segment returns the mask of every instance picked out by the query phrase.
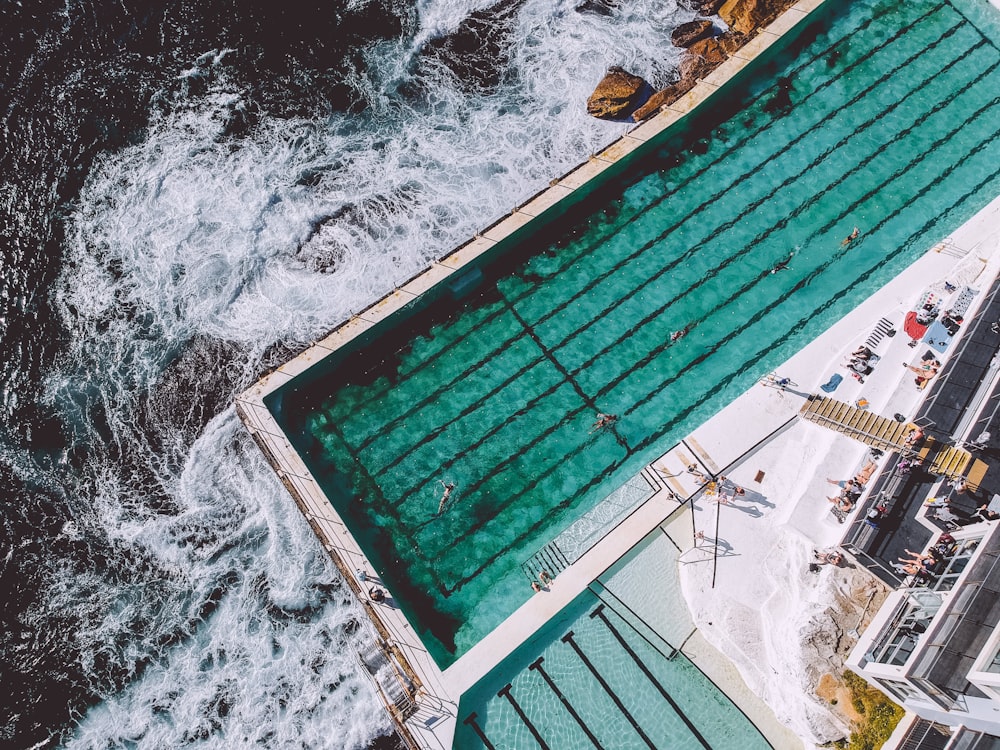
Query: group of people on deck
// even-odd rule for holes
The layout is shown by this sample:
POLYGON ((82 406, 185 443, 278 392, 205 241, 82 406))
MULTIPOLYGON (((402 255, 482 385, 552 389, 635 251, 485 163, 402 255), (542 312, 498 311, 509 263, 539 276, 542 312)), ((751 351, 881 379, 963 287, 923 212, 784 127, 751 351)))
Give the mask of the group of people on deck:
MULTIPOLYGON (((931 509, 931 515, 938 520, 955 527, 984 522, 991 522, 1000 519, 1000 514, 990 508, 989 504, 983 503, 970 513, 957 506, 957 501, 950 493, 948 496, 934 497, 928 499, 925 503, 925 507, 931 509)), ((957 494, 965 494, 968 488, 963 477, 953 480, 952 487, 957 494)))
POLYGON ((950 533, 945 532, 941 534, 934 544, 930 547, 926 553, 917 553, 904 548, 905 557, 899 557, 897 563, 893 566, 899 574, 914 575, 919 580, 927 581, 931 579, 933 573, 940 572, 941 565, 954 551, 957 543, 950 533))
MULTIPOLYGON (((836 567, 840 565, 843 560, 843 556, 840 550, 834 549, 822 551, 813 550, 814 560, 814 565, 830 564, 836 567)), ((815 571, 816 570, 812 568, 810 569, 815 571)))
POLYGON ((827 498, 829 502, 833 503, 835 508, 843 513, 848 513, 853 510, 867 483, 870 479, 876 467, 876 462, 869 460, 853 478, 845 480, 826 479, 830 483, 841 488, 837 495, 827 498))
POLYGON ((898 574, 914 576, 919 582, 928 582, 933 579, 933 575, 940 572, 944 562, 953 554, 957 546, 956 539, 946 532, 940 535, 934 544, 930 547, 926 553, 918 553, 905 549, 905 556, 899 557, 897 562, 893 566, 898 574))
POLYGON ((554 579, 546 570, 541 570, 538 575, 538 580, 532 580, 530 585, 533 591, 537 593, 548 589, 554 579))
POLYGON ((848 356, 845 366, 852 374, 856 378, 863 383, 863 377, 871 373, 875 364, 879 361, 880 357, 874 353, 871 349, 866 346, 862 345, 848 356))
POLYGON ((686 467, 686 471, 702 486, 707 495, 715 494, 718 503, 727 505, 738 497, 746 496, 746 490, 722 474, 715 478, 707 475, 699 469, 697 464, 692 463, 686 467))
POLYGON ((915 576, 922 579, 930 578, 932 572, 944 558, 943 553, 933 546, 926 554, 921 554, 905 549, 906 557, 898 557, 898 563, 894 566, 899 573, 915 576))

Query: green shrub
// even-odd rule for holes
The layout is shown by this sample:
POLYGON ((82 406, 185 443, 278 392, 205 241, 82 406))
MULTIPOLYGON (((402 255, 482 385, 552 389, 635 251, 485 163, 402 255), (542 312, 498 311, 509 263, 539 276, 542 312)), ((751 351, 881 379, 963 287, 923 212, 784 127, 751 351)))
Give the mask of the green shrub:
POLYGON ((844 681, 851 693, 851 702, 863 719, 853 730, 846 746, 846 750, 879 750, 892 733, 904 713, 904 709, 896 704, 880 691, 872 687, 861 677, 850 671, 844 671, 844 681))

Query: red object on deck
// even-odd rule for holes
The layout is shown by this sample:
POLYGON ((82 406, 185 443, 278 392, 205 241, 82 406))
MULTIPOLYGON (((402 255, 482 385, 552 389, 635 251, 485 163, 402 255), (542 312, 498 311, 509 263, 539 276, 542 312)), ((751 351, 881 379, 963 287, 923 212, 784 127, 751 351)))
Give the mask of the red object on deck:
POLYGON ((917 314, 914 310, 906 313, 903 327, 905 332, 911 339, 918 340, 922 339, 927 330, 928 326, 917 322, 917 314))

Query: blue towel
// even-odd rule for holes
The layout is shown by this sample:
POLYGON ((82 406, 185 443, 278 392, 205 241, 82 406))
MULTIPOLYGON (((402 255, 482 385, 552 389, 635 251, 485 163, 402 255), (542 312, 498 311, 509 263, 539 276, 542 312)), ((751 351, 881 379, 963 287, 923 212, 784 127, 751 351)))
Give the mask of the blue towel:
POLYGON ((944 353, 951 342, 951 337, 946 327, 938 320, 933 323, 928 329, 923 340, 928 345, 940 353, 944 353))
POLYGON ((824 391, 831 394, 839 385, 842 382, 843 378, 839 373, 834 373, 826 383, 819 387, 824 391))

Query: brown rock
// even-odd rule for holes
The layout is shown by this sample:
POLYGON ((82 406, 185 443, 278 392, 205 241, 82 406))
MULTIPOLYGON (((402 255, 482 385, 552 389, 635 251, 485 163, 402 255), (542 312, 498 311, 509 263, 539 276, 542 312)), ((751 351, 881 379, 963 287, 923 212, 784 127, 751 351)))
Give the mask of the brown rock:
POLYGON ((695 85, 695 79, 682 79, 674 84, 654 93, 646 102, 632 113, 632 119, 637 122, 641 121, 656 114, 661 108, 674 102, 690 90, 695 85))
POLYGON ((702 19, 684 23, 675 28, 671 36, 673 45, 680 47, 689 47, 695 42, 710 37, 714 35, 714 25, 710 20, 702 19))
POLYGON ((648 85, 641 77, 633 75, 618 67, 612 67, 597 86, 587 102, 587 112, 598 119, 616 120, 628 117, 641 102, 648 85))
POLYGON ((695 56, 701 60, 699 68, 710 71, 730 57, 722 42, 715 38, 709 38, 700 40, 691 45, 688 50, 690 56, 695 56))
POLYGON ((701 15, 716 15, 726 0, 690 0, 689 5, 691 9, 701 15))
POLYGON ((728 0, 719 8, 718 13, 732 31, 743 34, 750 34, 773 20, 784 10, 793 4, 793 0, 728 0))
POLYGON ((732 55, 736 51, 740 49, 749 39, 749 35, 730 30, 723 34, 714 38, 715 40, 726 54, 727 57, 732 55))
POLYGON ((653 94, 646 102, 632 113, 632 119, 638 122, 655 114, 664 106, 671 104, 694 87, 697 81, 705 76, 730 56, 731 52, 739 48, 743 36, 737 37, 727 32, 721 36, 703 39, 695 42, 689 47, 678 68, 679 81, 653 94))
MULTIPOLYGON (((705 31, 712 28, 712 23, 706 20, 684 24, 675 31, 675 44, 686 43, 688 53, 682 59, 678 69, 679 81, 653 94, 645 104, 636 108, 632 115, 632 120, 641 121, 655 114, 663 107, 672 103, 689 91, 699 79, 703 78, 745 44, 758 29, 771 21, 792 4, 795 0, 725 0, 718 12, 730 27, 729 31, 717 36, 706 36, 705 31)), ((713 0, 692 0, 692 6, 702 13, 707 13, 714 9, 713 0)))

